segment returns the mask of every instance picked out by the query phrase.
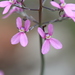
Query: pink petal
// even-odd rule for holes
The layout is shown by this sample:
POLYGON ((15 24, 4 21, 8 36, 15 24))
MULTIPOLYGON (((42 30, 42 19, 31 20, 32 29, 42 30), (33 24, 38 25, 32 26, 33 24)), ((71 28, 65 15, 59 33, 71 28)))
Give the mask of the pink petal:
POLYGON ((54 25, 50 24, 48 26, 48 32, 50 35, 51 37, 53 33, 53 26, 54 25))
POLYGON ((0 75, 4 75, 4 72, 0 70, 0 75))
POLYGON ((11 44, 15 44, 19 43, 21 33, 18 33, 14 35, 11 39, 11 44))
POLYGON ((75 4, 69 3, 71 4, 66 4, 66 7, 72 10, 75 10, 75 4))
POLYGON ((24 24, 25 30, 25 31, 29 31, 28 30, 30 26, 30 21, 28 20, 26 20, 24 24))
POLYGON ((65 3, 65 1, 64 0, 60 0, 60 3, 65 3))
POLYGON ((1 1, 0 3, 0 7, 5 7, 10 4, 9 1, 1 1))
POLYGON ((49 40, 45 40, 42 46, 42 54, 45 54, 49 52, 50 46, 49 40))
POLYGON ((22 26, 22 20, 19 16, 16 20, 16 24, 19 30, 22 26))
POLYGON ((72 17, 74 17, 74 13, 73 12, 70 8, 66 7, 64 8, 64 12, 65 12, 67 16, 72 17))
POLYGON ((20 38, 20 43, 23 47, 27 46, 28 42, 28 39, 25 33, 21 33, 20 38))
POLYGON ((53 1, 50 1, 51 5, 60 9, 61 9, 59 4, 53 1))
POLYGON ((15 9, 11 9, 8 14, 3 17, 3 19, 4 19, 8 17, 13 13, 15 12, 15 9))
POLYGON ((59 40, 58 42, 58 40, 54 38, 50 38, 50 40, 49 40, 52 46, 56 49, 61 49, 62 48, 62 44, 61 44, 59 40))
POLYGON ((3 14, 6 14, 9 10, 11 6, 12 5, 7 5, 9 6, 6 6, 3 12, 3 14))
POLYGON ((38 28, 38 32, 42 38, 45 38, 45 33, 39 26, 38 28))
POLYGON ((17 1, 17 0, 13 0, 15 4, 17 1))

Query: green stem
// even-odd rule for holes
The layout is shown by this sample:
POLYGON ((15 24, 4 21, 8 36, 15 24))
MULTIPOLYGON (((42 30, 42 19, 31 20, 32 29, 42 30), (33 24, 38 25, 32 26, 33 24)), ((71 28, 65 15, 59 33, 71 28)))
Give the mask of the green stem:
MULTIPOLYGON (((44 75, 44 56, 41 52, 42 43, 42 39, 40 35, 39 37, 40 41, 40 49, 41 61, 41 71, 40 75, 44 75)), ((39 28, 41 26, 42 22, 42 0, 39 0, 39 28)))
POLYGON ((42 0, 39 0, 39 25, 40 27, 42 20, 41 22, 42 18, 42 0))
POLYGON ((44 56, 41 52, 42 43, 42 39, 39 35, 40 43, 40 49, 41 61, 41 70, 40 75, 44 75, 44 65, 45 67, 44 63, 45 65, 44 60, 44 56))

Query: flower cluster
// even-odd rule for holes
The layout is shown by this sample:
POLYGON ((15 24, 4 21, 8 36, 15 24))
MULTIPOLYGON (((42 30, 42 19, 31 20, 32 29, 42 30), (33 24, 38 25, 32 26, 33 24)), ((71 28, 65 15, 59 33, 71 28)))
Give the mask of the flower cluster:
POLYGON ((72 21, 75 21, 75 4, 69 3, 68 5, 64 0, 60 0, 60 1, 59 5, 57 2, 53 1, 52 1, 49 3, 55 7, 57 7, 57 8, 61 10, 59 11, 64 11, 65 18, 66 17, 68 17, 74 20, 72 21))
POLYGON ((10 0, 8 1, 1 1, 0 3, 0 7, 5 7, 4 12, 3 10, 3 14, 6 14, 9 10, 11 6, 17 2, 17 0, 10 0))
MULTIPOLYGON (((53 20, 48 22, 42 23, 38 22, 32 17, 27 15, 25 11, 24 13, 24 10, 33 11, 39 11, 39 13, 40 13, 40 10, 42 10, 41 7, 44 8, 48 9, 52 11, 56 11, 56 10, 56 9, 46 8, 48 7, 43 6, 45 2, 45 0, 42 1, 42 6, 39 7, 39 9, 31 9, 27 7, 26 6, 24 3, 25 0, 19 0, 21 1, 15 0, 10 0, 6 1, 7 0, 3 1, 0 1, 0 7, 4 8, 3 12, 2 13, 2 14, 6 14, 7 15, 3 16, 3 20, 4 19, 8 17, 12 14, 15 13, 19 13, 24 17, 23 20, 25 21, 23 26, 22 24, 22 20, 19 16, 16 20, 16 25, 18 29, 19 32, 12 37, 11 40, 11 44, 16 44, 20 43, 23 47, 26 47, 28 43, 28 39, 26 33, 28 32, 37 26, 39 26, 37 30, 40 36, 45 40, 42 46, 41 52, 43 53, 41 54, 45 54, 49 52, 51 44, 55 49, 60 49, 62 48, 62 44, 57 39, 53 38, 52 39, 53 31, 53 25, 52 23, 59 21, 60 21, 60 19, 53 20), (31 27, 30 28, 30 24, 31 22, 29 21, 32 21, 36 23, 36 25, 35 25, 31 27), (48 24, 47 30, 48 28, 48 33, 46 33, 44 29, 45 25, 47 26, 48 24)), ((64 14, 60 16, 60 14, 59 15, 60 18, 61 16, 61 20, 63 20, 63 18, 71 18, 75 23, 75 4, 69 3, 68 5, 64 0, 60 0, 60 2, 58 3, 53 0, 49 2, 51 3, 50 4, 55 7, 57 8, 57 11, 59 11, 60 13, 63 12, 64 12, 64 14)), ((42 15, 39 14, 39 18, 40 20, 40 16, 42 15)))

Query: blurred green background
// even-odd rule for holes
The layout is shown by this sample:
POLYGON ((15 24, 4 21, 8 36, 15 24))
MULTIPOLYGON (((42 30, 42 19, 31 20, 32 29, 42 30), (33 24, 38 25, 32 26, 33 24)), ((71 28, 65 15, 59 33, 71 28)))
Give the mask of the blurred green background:
MULTIPOLYGON (((41 65, 39 64, 41 64, 40 57, 39 41, 39 37, 37 31, 37 27, 31 31, 27 33, 28 38, 29 40, 29 44, 24 48, 19 44, 15 45, 11 45, 10 41, 12 36, 18 32, 18 31, 16 27, 16 18, 19 17, 23 17, 20 15, 15 13, 10 16, 6 19, 2 19, 3 15, 2 14, 3 9, 1 7, 0 10, 0 70, 3 70, 5 74, 6 75, 40 75, 40 69, 41 65)), ((61 22, 55 23, 53 23, 54 27, 54 33, 52 37, 53 37, 61 41, 63 45, 63 48, 61 50, 57 50, 55 49, 51 46, 50 52, 45 55, 45 70, 44 75, 75 75, 75 23, 71 20, 66 20, 61 22)), ((55 19, 59 17, 58 12, 53 12, 46 9, 44 9, 43 12, 42 22, 49 21, 55 19)), ((38 8, 39 2, 39 0, 25 0, 25 3, 27 7, 32 8, 38 8)), ((38 12, 29 11, 25 11, 28 12, 26 13, 32 16, 37 20, 38 20, 38 12)), ((50 5, 50 0, 47 0, 45 4, 45 6, 55 8, 50 5)), ((68 3, 75 3, 75 1, 73 0, 64 0, 68 3)), ((31 24, 32 25, 34 25, 33 21, 31 24)), ((60 1, 58 0, 54 0, 58 2, 60 1)))

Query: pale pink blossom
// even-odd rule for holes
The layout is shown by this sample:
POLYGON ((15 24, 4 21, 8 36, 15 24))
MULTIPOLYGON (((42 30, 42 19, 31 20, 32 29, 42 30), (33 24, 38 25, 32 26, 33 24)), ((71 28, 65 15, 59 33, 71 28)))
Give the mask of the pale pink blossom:
POLYGON ((1 69, 0 71, 0 75, 4 75, 4 73, 1 69))
POLYGON ((19 13, 23 12, 23 9, 15 6, 11 9, 10 10, 8 13, 9 14, 7 14, 2 18, 4 19, 8 17, 13 13, 19 13))
POLYGON ((1 7, 5 9, 4 9, 2 14, 6 14, 9 10, 11 6, 17 2, 16 0, 2 1, 0 2, 0 7, 1 7), (5 8, 4 7, 5 7, 5 8))
POLYGON ((11 40, 11 44, 18 44, 20 41, 20 43, 23 47, 27 46, 28 42, 28 40, 27 36, 25 32, 27 32, 29 29, 30 25, 30 21, 28 20, 25 21, 24 26, 23 28, 22 24, 22 20, 19 16, 16 20, 16 24, 18 29, 19 29, 19 32, 12 37, 11 40))
POLYGON ((60 3, 58 3, 54 1, 50 1, 51 5, 53 5, 53 6, 58 8, 59 9, 63 10, 67 16, 71 18, 74 17, 75 17, 75 4, 69 3, 70 4, 65 4, 67 3, 63 0, 60 0, 60 3))
POLYGON ((53 26, 54 25, 50 24, 48 26, 48 33, 45 33, 39 26, 38 31, 38 32, 42 38, 46 39, 45 40, 42 46, 42 50, 41 50, 43 55, 44 54, 45 54, 49 52, 50 46, 51 45, 56 49, 61 49, 62 48, 62 44, 60 43, 61 42, 56 39, 51 37, 53 34, 53 26))
POLYGON ((61 15, 61 17, 68 17, 68 18, 73 20, 75 23, 75 17, 70 17, 65 14, 61 15))

